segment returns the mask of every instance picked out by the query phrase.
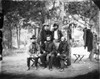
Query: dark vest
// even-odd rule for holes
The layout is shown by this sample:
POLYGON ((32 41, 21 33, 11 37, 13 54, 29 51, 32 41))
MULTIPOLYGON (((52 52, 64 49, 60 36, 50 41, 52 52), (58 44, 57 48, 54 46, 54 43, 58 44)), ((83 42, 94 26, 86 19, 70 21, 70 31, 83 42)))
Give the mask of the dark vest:
POLYGON ((55 51, 56 49, 56 48, 53 42, 51 41, 47 42, 45 42, 45 51, 49 53, 55 51))

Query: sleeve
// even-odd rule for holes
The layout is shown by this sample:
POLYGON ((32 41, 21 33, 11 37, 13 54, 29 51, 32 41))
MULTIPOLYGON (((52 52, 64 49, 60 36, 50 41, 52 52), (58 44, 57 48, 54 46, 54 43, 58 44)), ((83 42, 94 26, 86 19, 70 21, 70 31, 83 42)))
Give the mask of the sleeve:
POLYGON ((69 55, 70 51, 69 53, 70 47, 69 49, 69 45, 66 41, 66 44, 64 50, 67 56, 69 56, 69 55))
POLYGON ((29 48, 28 52, 29 50, 28 54, 31 54, 32 52, 32 44, 31 46, 30 44, 29 48))
POLYGON ((60 35, 62 38, 63 35, 61 31, 60 30, 60 35))
POLYGON ((45 50, 45 43, 42 43, 40 46, 40 50, 43 51, 45 50))
POLYGON ((41 36, 42 38, 42 29, 40 32, 40 41, 42 41, 41 36))
POLYGON ((41 50, 40 49, 40 48, 39 44, 36 44, 37 51, 41 50))
POLYGON ((44 33, 42 29, 40 32, 40 40, 43 44, 44 38, 44 33))
POLYGON ((63 35, 61 31, 59 29, 58 32, 59 38, 61 41, 61 38, 63 35))
POLYGON ((38 56, 40 53, 40 46, 38 43, 36 45, 37 51, 38 56))
POLYGON ((58 49, 58 53, 61 53, 61 44, 60 42, 58 49))
POLYGON ((54 43, 52 43, 52 53, 55 52, 56 52, 56 47, 54 43))
POLYGON ((54 31, 52 31, 51 40, 52 42, 54 39, 54 31))

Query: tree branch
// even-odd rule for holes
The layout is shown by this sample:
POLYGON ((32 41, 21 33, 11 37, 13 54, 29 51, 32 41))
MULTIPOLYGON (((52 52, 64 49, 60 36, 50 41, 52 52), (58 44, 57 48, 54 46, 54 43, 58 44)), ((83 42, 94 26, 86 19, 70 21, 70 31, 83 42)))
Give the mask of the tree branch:
POLYGON ((85 26, 85 24, 81 22, 80 22, 72 15, 70 15, 74 18, 73 19, 85 26))

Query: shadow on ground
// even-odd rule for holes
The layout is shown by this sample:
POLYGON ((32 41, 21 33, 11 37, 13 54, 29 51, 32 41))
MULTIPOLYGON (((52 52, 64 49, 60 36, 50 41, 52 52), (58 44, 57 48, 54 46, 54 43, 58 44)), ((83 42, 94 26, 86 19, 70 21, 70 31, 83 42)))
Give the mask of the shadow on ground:
POLYGON ((99 79, 99 75, 100 75, 99 71, 95 70, 96 71, 89 72, 88 74, 76 76, 76 77, 65 78, 61 78, 47 77, 41 77, 34 75, 26 74, 28 75, 20 74, 21 75, 13 74, 2 74, 1 72, 0 77, 0 79, 99 79))
MULTIPOLYGON (((26 61, 27 57, 27 53, 22 53, 24 54, 19 54, 8 56, 3 57, 3 61, 0 62, 1 63, 0 66, 1 67, 0 70, 1 68, 0 75, 0 79, 99 79, 99 77, 100 73, 99 70, 100 66, 99 68, 100 63, 95 62, 91 62, 84 57, 83 61, 79 62, 73 63, 73 60, 72 61, 72 65, 68 68, 66 68, 63 72, 59 72, 59 70, 55 68, 54 67, 53 71, 49 71, 48 68, 44 69, 43 70, 40 66, 38 70, 36 70, 33 68, 29 71, 27 71, 27 65, 26 61)), ((73 55, 72 58, 72 59, 74 59, 73 55)), ((82 51, 81 53, 83 54, 82 51)), ((88 57, 87 54, 86 56, 88 57)), ((77 48, 76 50, 78 50, 77 48)), ((73 51, 75 51, 74 49, 73 51)), ((85 53, 87 53, 86 51, 85 53)))

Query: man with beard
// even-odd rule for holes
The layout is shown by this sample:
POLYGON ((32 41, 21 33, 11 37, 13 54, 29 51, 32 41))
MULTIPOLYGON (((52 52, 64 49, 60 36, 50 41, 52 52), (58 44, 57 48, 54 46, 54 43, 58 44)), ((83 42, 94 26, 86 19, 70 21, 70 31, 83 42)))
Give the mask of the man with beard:
POLYGON ((55 23, 53 26, 54 30, 52 31, 54 32, 53 35, 55 41, 60 42, 62 36, 63 36, 61 31, 59 29, 59 25, 55 23))
POLYGON ((40 36, 41 44, 44 44, 45 40, 46 42, 46 38, 49 34, 51 37, 51 41, 53 41, 53 33, 54 32, 50 31, 50 27, 48 23, 44 23, 43 26, 42 30, 41 31, 40 36))
POLYGON ((27 58, 27 66, 28 66, 28 71, 30 69, 30 63, 31 61, 34 61, 36 69, 38 69, 38 59, 39 59, 39 55, 40 53, 39 53, 40 48, 39 47, 38 43, 36 42, 36 38, 35 35, 32 36, 32 38, 30 38, 32 43, 31 44, 29 48, 29 54, 30 56, 27 58), (35 60, 35 61, 34 60, 35 60))
POLYGON ((60 57, 61 71, 65 70, 64 69, 65 60, 67 59, 67 66, 70 66, 71 64, 70 50, 69 44, 68 43, 65 37, 62 37, 61 40, 60 45, 59 43, 58 54, 56 54, 60 57))
POLYGON ((47 53, 46 55, 43 50, 45 50, 45 45, 46 39, 49 34, 50 38, 50 41, 53 41, 53 33, 54 32, 50 31, 50 27, 48 23, 44 23, 43 26, 43 27, 40 34, 40 41, 41 39, 40 44, 40 53, 42 54, 41 59, 42 64, 45 69, 47 66, 46 61, 46 57, 47 53))
MULTIPOLYGON (((53 40, 56 47, 56 52, 58 52, 57 49, 58 51, 59 44, 61 40, 61 38, 63 35, 61 31, 60 29, 59 31, 59 25, 56 23, 54 23, 53 28, 53 36, 54 40, 53 40)), ((55 67, 56 65, 59 69, 60 66, 60 64, 59 61, 60 61, 59 57, 56 57, 55 60, 54 65, 55 63, 55 67)))
POLYGON ((48 41, 45 41, 44 48, 43 50, 42 48, 43 53, 41 57, 44 58, 42 57, 46 57, 46 61, 44 61, 44 65, 47 66, 47 63, 49 65, 49 69, 52 70, 53 61, 55 56, 55 52, 56 54, 55 50, 55 46, 53 42, 52 40, 51 42, 51 37, 49 36, 47 36, 46 40, 48 41))

